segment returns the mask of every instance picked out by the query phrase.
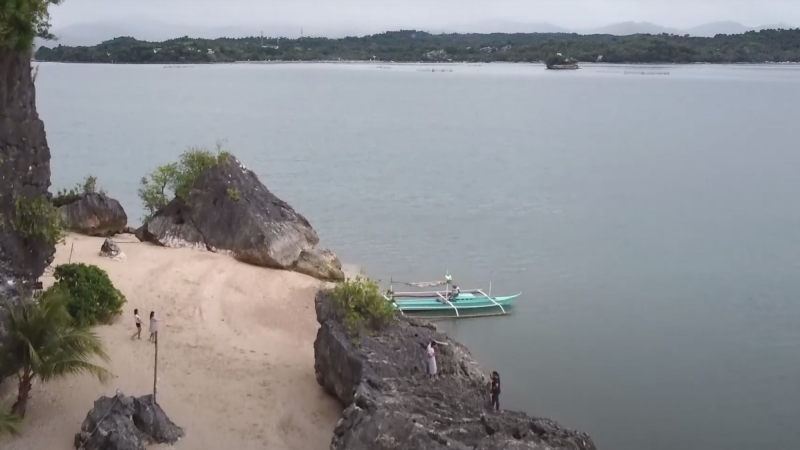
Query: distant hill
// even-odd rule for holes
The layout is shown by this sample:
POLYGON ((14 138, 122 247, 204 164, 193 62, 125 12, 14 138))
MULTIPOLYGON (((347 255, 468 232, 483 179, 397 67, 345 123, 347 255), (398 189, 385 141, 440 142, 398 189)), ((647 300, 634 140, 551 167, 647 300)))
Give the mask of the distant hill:
POLYGON ((788 31, 767 30, 755 33, 716 36, 712 38, 662 34, 619 36, 605 34, 589 35, 554 33, 433 34, 421 31, 396 31, 355 38, 330 39, 326 38, 282 39, 278 46, 259 37, 207 39, 185 37, 159 42, 147 42, 128 37, 121 37, 90 47, 40 47, 34 56, 41 61, 108 63, 226 63, 240 61, 276 61, 365 60, 416 62, 532 62, 547 60, 558 53, 581 62, 638 63, 730 63, 800 62, 800 29, 788 31))
POLYGON ((649 22, 622 22, 598 28, 578 30, 579 34, 607 34, 621 36, 639 34, 660 34, 664 33, 671 34, 678 34, 680 30, 660 26, 649 22))
MULTIPOLYGON (((263 31, 265 36, 293 38, 300 37, 301 24, 272 24, 216 27, 210 27, 176 24, 157 21, 133 20, 123 20, 87 23, 52 29, 59 40, 50 44, 37 39, 36 48, 42 45, 91 46, 119 36, 133 36, 140 40, 153 41, 162 41, 182 36, 190 36, 207 39, 214 39, 224 37, 239 38, 259 35, 263 31)), ((777 28, 790 29, 790 25, 782 24, 767 26, 750 27, 734 22, 716 22, 685 29, 670 28, 647 22, 624 22, 612 24, 603 27, 587 29, 569 29, 545 22, 530 23, 521 21, 487 20, 477 22, 463 23, 426 31, 436 34, 443 33, 576 33, 585 35, 604 34, 621 36, 639 34, 659 34, 663 33, 704 37, 712 37, 717 34, 740 34, 746 31, 777 28)), ((375 26, 342 24, 323 28, 305 29, 305 36, 322 36, 330 38, 339 38, 349 36, 363 36, 380 33, 386 31, 375 26)))

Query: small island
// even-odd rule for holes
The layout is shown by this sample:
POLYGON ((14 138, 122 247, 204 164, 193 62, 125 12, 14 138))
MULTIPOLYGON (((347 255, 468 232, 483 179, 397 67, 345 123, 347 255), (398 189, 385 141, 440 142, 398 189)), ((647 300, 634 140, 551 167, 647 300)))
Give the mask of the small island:
POLYGON ((557 54, 550 57, 545 61, 546 68, 550 70, 577 70, 579 67, 576 60, 572 58, 565 58, 561 53, 557 53, 557 54))

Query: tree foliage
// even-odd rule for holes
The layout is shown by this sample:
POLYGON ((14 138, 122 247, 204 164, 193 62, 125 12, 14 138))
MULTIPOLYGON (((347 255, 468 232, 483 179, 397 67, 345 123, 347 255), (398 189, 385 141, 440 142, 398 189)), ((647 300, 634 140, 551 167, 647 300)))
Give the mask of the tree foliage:
POLYGON ((77 184, 74 188, 68 189, 60 189, 52 201, 54 206, 59 207, 73 202, 79 198, 83 194, 90 194, 99 192, 103 195, 105 193, 103 189, 97 190, 97 177, 91 175, 87 175, 82 182, 77 184))
POLYGON ((186 198, 198 177, 218 164, 230 154, 220 149, 222 145, 218 144, 216 154, 203 148, 191 147, 181 155, 178 162, 159 166, 147 176, 142 178, 138 194, 146 211, 145 222, 161 208, 165 206, 173 197, 186 198))
POLYGON ((327 292, 332 304, 339 315, 346 330, 353 337, 357 336, 360 329, 364 328, 375 331, 380 330, 389 324, 394 319, 396 312, 394 305, 383 297, 376 282, 360 275, 353 279, 348 279, 327 292))
POLYGON ((67 309, 77 326, 89 326, 101 323, 108 323, 115 317, 122 313, 122 308, 126 300, 123 294, 116 289, 105 271, 96 266, 77 263, 57 266, 54 274, 56 281, 54 288, 61 289, 70 295, 67 301, 67 309))
POLYGON ((38 240, 43 240, 49 244, 54 245, 62 241, 65 235, 60 211, 44 196, 31 198, 21 196, 14 199, 15 212, 11 224, 14 229, 27 239, 38 240))
POLYGON ((183 37, 162 42, 147 42, 128 37, 120 37, 92 47, 41 47, 35 57, 43 61, 109 63, 201 63, 278 60, 284 61, 351 60, 368 60, 414 62, 426 61, 483 62, 540 62, 557 53, 561 53, 582 62, 596 62, 601 55, 604 62, 619 63, 687 63, 696 62, 723 63, 800 61, 800 29, 790 30, 765 30, 734 35, 718 35, 712 38, 682 36, 665 34, 620 36, 555 33, 432 34, 418 31, 397 31, 361 37, 350 37, 338 39, 313 38, 266 40, 257 37, 241 38, 199 39, 183 37))
POLYGON ((60 4, 63 0, 3 0, 0 4, 0 46, 9 47, 21 52, 30 50, 36 37, 50 39, 54 37, 49 33, 50 26, 50 16, 48 10, 48 6, 60 4))
POLYGON ((51 288, 38 293, 34 298, 23 299, 14 305, 7 299, 3 304, 7 332, 0 343, 0 364, 15 368, 19 382, 17 402, 12 406, 12 413, 20 417, 24 417, 30 392, 36 379, 46 382, 71 375, 86 373, 92 374, 102 381, 107 381, 110 372, 93 362, 97 357, 107 362, 108 358, 98 337, 90 330, 76 326, 67 309, 69 294, 60 288, 51 288))

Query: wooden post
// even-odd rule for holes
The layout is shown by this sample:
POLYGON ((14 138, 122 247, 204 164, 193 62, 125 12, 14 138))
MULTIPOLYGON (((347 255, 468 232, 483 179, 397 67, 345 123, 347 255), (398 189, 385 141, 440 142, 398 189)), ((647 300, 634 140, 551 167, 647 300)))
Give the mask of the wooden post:
POLYGON ((157 374, 158 358, 158 333, 156 330, 155 337, 155 354, 154 375, 153 396, 153 400, 154 404, 158 402, 156 400, 157 390, 157 384, 158 378, 157 374))
POLYGON ((68 263, 72 264, 71 263, 71 259, 73 254, 74 248, 74 241, 71 246, 71 249, 68 263))

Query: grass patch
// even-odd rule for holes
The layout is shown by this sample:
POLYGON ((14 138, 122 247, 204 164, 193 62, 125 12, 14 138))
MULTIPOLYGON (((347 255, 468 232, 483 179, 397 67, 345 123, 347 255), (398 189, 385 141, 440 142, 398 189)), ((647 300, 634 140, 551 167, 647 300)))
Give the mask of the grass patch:
POLYGON ((351 338, 356 339, 362 329, 375 332, 380 331, 391 323, 395 317, 396 311, 392 303, 388 301, 382 296, 377 282, 360 275, 353 279, 348 279, 328 291, 328 295, 348 334, 351 338))

